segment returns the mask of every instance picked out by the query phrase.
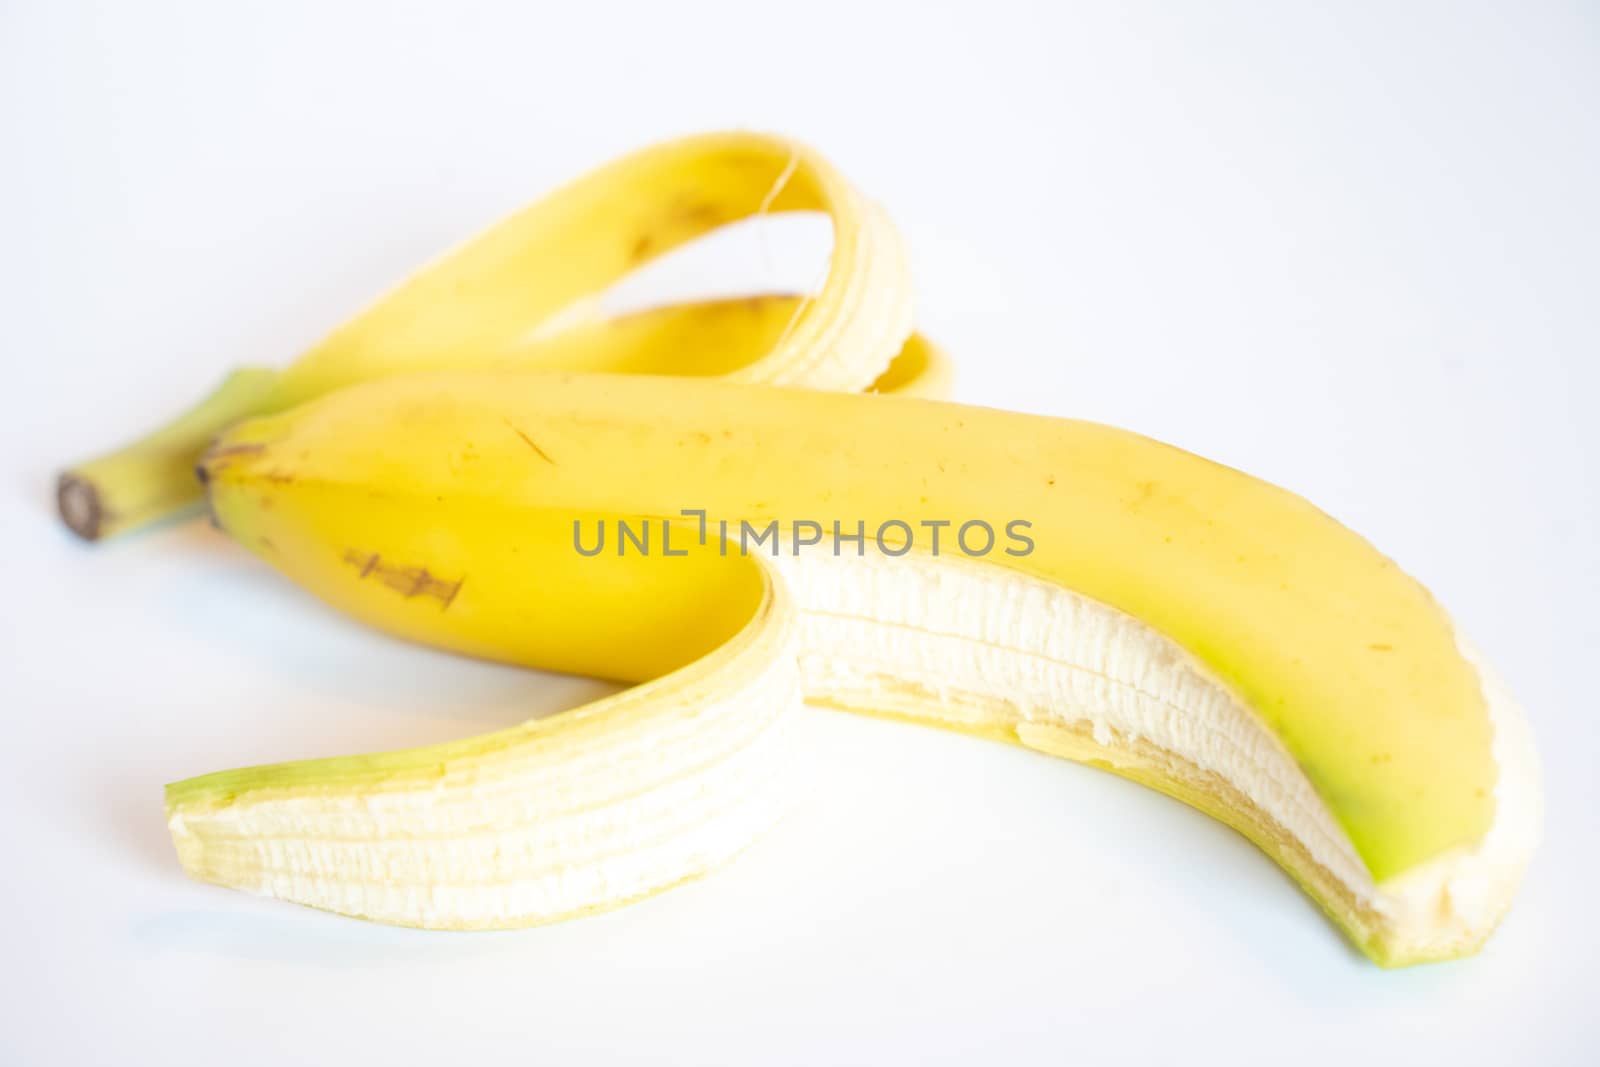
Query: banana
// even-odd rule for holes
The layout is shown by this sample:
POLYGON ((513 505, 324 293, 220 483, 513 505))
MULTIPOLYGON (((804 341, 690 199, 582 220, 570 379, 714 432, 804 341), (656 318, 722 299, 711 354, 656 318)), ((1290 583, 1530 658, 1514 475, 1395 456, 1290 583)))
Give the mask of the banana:
POLYGON ((614 906, 705 872, 737 851, 782 807, 782 725, 798 700, 963 730, 1106 768, 1169 793, 1240 830, 1285 868, 1369 957, 1388 966, 1443 959, 1476 951, 1508 908, 1540 830, 1542 789, 1523 713, 1424 588, 1359 537, 1294 494, 1144 437, 1091 423, 1020 415, 894 395, 875 397, 634 374, 451 372, 388 378, 338 391, 300 409, 235 425, 201 464, 215 520, 242 544, 333 606, 399 637, 488 659, 641 683, 617 697, 489 737, 407 752, 222 772, 168 787, 169 826, 185 869, 199 879, 384 922, 455 929, 528 925, 614 906))
MULTIPOLYGON (((816 152, 790 140, 750 132, 695 136, 653 147, 611 163, 508 218, 416 274, 282 370, 244 367, 172 423, 114 452, 71 467, 58 478, 58 511, 69 528, 90 542, 139 527, 185 508, 201 498, 192 470, 217 432, 245 416, 281 411, 353 382, 411 371, 457 368, 562 369, 721 376, 734 380, 845 390, 868 389, 885 374, 911 334, 911 297, 905 251, 890 221, 816 152), (833 223, 834 241, 827 278, 815 297, 716 301, 664 308, 613 320, 595 311, 602 292, 630 271, 719 226, 756 215, 791 211, 823 211, 833 223)), ((923 345, 907 356, 920 366, 893 372, 896 378, 940 389, 943 377, 924 365, 938 355, 923 345)))

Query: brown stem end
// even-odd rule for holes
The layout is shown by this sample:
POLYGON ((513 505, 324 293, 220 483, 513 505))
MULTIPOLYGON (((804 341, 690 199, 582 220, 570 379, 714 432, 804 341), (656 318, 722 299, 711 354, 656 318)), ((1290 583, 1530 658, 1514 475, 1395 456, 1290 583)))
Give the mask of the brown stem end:
POLYGON ((100 538, 105 515, 99 493, 93 483, 69 471, 61 475, 58 481, 57 498, 59 513, 66 526, 85 541, 94 542, 100 538))

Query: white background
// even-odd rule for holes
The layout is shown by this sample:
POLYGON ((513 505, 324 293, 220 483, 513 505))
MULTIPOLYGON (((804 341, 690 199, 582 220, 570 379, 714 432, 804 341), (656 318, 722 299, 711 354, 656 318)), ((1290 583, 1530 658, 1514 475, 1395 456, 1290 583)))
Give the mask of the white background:
MULTIPOLYGON (((6 410, 0 424, 4 749, 0 786, 0 1061, 20 1063, 741 1063, 1112 1062, 1596 1062, 1596 769, 1597 356, 1600 352, 1600 15, 1592 4, 1082 5, 661 4, 123 3, 7 0, 0 12, 0 277, 6 410), (1386 973, 1359 959, 1266 857, 1207 818, 1125 781, 1019 750, 816 710, 803 720, 812 794, 735 866, 694 885, 600 918, 521 933, 452 936, 377 927, 186 882, 165 839, 161 784, 228 765, 428 743, 505 724, 606 691, 601 685, 458 661, 370 635, 325 610, 198 522, 91 549, 70 540, 51 514, 54 470, 147 427, 242 362, 281 363, 410 268, 542 191, 614 155, 668 135, 727 126, 767 128, 811 140, 891 210, 913 248, 922 325, 960 361, 962 400, 1107 421, 1144 431, 1299 490, 1366 535, 1435 589, 1528 705, 1545 760, 1549 824, 1515 911, 1483 954, 1460 963, 1386 973)), ((726 252, 761 282, 816 270, 793 233, 726 252)), ((716 273, 703 255, 676 284, 716 273)))

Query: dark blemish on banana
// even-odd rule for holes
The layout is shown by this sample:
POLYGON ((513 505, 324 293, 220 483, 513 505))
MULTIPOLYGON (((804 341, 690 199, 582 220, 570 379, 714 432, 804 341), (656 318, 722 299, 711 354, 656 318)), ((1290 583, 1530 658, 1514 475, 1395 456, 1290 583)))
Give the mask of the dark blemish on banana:
POLYGON ((262 454, 267 446, 259 443, 246 443, 218 448, 213 446, 204 453, 194 469, 195 476, 201 487, 207 487, 213 478, 218 474, 230 468, 229 460, 235 457, 262 454))
POLYGON ((377 553, 364 554, 349 549, 343 556, 344 563, 359 567, 358 580, 373 576, 385 586, 409 599, 421 596, 434 597, 440 601, 442 610, 448 609, 464 583, 465 578, 452 582, 435 576, 425 567, 409 567, 386 565, 377 553))
POLYGON ((556 465, 554 460, 528 435, 508 419, 504 419, 506 425, 532 450, 541 458, 552 465, 556 465))
POLYGON ((219 448, 214 447, 207 452, 206 459, 213 459, 230 456, 258 454, 264 451, 266 446, 261 443, 243 443, 219 448))
POLYGON ((656 254, 662 247, 663 242, 658 235, 663 231, 671 232, 676 230, 707 231, 720 225, 727 220, 725 214, 717 205, 695 200, 684 200, 675 205, 649 230, 637 237, 629 250, 629 258, 633 264, 639 264, 656 254))
POLYGON ((668 225, 684 227, 710 229, 723 223, 726 217, 724 213, 716 204, 694 199, 686 199, 679 202, 666 218, 668 225))

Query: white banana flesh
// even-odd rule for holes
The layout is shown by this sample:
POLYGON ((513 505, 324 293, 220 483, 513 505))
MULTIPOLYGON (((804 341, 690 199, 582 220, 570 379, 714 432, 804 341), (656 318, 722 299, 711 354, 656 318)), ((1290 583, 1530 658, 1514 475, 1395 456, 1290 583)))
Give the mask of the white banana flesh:
POLYGON ((1379 886, 1301 768, 1251 709, 1201 663, 1169 638, 1125 613, 1047 581, 954 557, 861 557, 823 552, 774 560, 792 587, 802 613, 797 647, 806 700, 851 711, 885 714, 1017 741, 1030 748, 1123 771, 1175 794, 1238 828, 1269 853, 1295 852, 1292 868, 1318 902, 1358 921, 1366 939, 1405 959, 1453 956, 1481 942, 1508 909, 1521 875, 1539 839, 1542 816, 1540 774, 1530 731, 1521 708, 1475 655, 1489 699, 1498 776, 1495 823, 1478 848, 1448 854, 1379 886))

